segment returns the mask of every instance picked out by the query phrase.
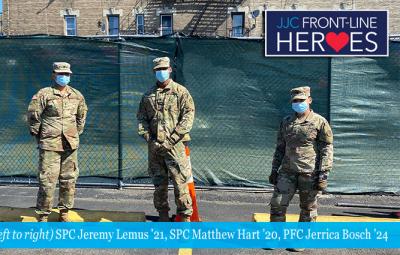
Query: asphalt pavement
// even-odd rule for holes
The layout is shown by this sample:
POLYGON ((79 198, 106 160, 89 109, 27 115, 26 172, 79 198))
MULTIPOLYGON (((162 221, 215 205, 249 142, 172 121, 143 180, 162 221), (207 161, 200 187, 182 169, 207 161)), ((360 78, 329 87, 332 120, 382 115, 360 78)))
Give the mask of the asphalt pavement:
MULTIPOLYGON (((202 221, 212 222, 229 221, 233 222, 252 221, 253 213, 268 213, 268 203, 271 196, 270 192, 242 191, 197 189, 197 200, 202 221)), ((157 221, 157 213, 152 205, 153 190, 149 188, 126 188, 121 190, 113 189, 87 188, 78 188, 75 203, 76 208, 84 209, 112 211, 142 211, 146 213, 147 221, 157 221)), ((337 202, 371 204, 378 204, 388 206, 400 206, 400 196, 387 195, 383 194, 362 195, 323 194, 319 199, 319 215, 383 217, 387 218, 394 217, 395 210, 342 207, 335 206, 337 202)), ((0 254, 54 254, 61 255, 82 254, 86 255, 93 254, 155 254, 159 255, 168 254, 179 254, 179 249, 107 249, 101 250, 93 249, 0 249, 0 254)), ((25 208, 35 206, 37 187, 32 186, 2 185, 0 189, 0 206, 8 206, 25 208)), ((347 255, 370 254, 381 254, 400 255, 400 249, 309 249, 299 254, 347 255)), ((196 255, 205 254, 294 254, 283 249, 270 250, 256 249, 193 249, 191 253, 196 255)), ((299 213, 298 203, 300 203, 296 194, 289 208, 289 213, 299 213)), ((169 196, 171 212, 175 211, 173 193, 171 189, 169 196)))

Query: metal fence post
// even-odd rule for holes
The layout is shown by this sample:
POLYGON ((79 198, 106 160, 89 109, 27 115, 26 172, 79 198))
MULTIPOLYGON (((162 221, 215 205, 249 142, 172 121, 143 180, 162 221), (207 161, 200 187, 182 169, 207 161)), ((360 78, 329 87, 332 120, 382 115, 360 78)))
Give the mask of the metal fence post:
POLYGON ((118 43, 118 71, 119 75, 118 82, 119 82, 118 87, 118 189, 122 189, 123 183, 122 169, 123 165, 122 141, 122 123, 121 119, 122 115, 122 103, 121 82, 121 45, 122 44, 118 43))
POLYGON ((331 122, 331 94, 332 78, 331 76, 332 72, 332 57, 329 57, 328 64, 328 89, 328 104, 327 119, 330 124, 331 122))

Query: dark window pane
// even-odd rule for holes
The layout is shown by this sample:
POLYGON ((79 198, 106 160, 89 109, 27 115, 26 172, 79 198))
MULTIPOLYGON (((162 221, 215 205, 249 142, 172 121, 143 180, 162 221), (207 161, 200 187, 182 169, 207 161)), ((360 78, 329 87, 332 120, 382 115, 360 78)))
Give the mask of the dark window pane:
POLYGON ((144 34, 144 15, 142 14, 138 14, 136 17, 137 30, 137 34, 144 34))
POLYGON ((76 16, 67 16, 65 17, 66 25, 66 34, 69 36, 76 36, 76 16))
POLYGON ((168 35, 173 33, 172 22, 172 15, 162 15, 161 18, 161 31, 162 35, 168 35))
POLYGON ((232 36, 235 37, 239 37, 243 36, 243 28, 244 18, 244 14, 233 14, 232 17, 232 36))
POLYGON ((119 16, 108 16, 109 26, 109 35, 119 35, 119 16))

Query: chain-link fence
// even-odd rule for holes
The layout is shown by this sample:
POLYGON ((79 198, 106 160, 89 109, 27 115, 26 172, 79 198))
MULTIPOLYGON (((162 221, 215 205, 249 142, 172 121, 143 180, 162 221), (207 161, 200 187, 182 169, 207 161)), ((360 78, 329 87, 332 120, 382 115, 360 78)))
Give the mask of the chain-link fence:
POLYGON ((390 58, 338 58, 332 59, 331 74, 331 121, 334 129, 335 143, 335 152, 334 171, 332 175, 332 188, 348 193, 367 192, 379 192, 383 191, 392 192, 400 192, 400 186, 400 125, 400 92, 399 88, 400 82, 400 42, 391 42, 390 47, 390 58))
POLYGON ((175 80, 186 86, 194 98, 196 106, 196 118, 191 134, 192 138, 192 163, 195 178, 198 184, 209 185, 263 187, 266 183, 280 119, 290 112, 288 91, 296 84, 312 84, 314 96, 318 98, 315 104, 316 110, 327 117, 328 113, 328 99, 329 59, 277 59, 268 62, 262 55, 262 41, 219 40, 213 39, 169 38, 171 39, 128 39, 123 46, 121 61, 122 71, 122 84, 124 93, 122 122, 124 133, 129 136, 124 138, 124 183, 136 183, 137 177, 147 176, 145 145, 140 137, 136 136, 136 122, 135 115, 141 96, 154 82, 154 76, 151 70, 153 57, 167 55, 175 60, 175 80), (131 57, 137 52, 139 56, 131 57))
POLYGON ((71 63, 74 72, 71 85, 83 92, 89 107, 87 126, 81 140, 80 157, 80 183, 114 185, 150 183, 147 172, 147 148, 143 140, 137 135, 136 112, 142 94, 156 82, 151 68, 153 57, 168 56, 174 61, 174 79, 189 88, 196 105, 196 119, 191 134, 192 164, 197 184, 206 185, 266 187, 275 145, 276 135, 280 120, 291 112, 289 100, 289 89, 296 86, 307 85, 312 87, 313 109, 331 121, 335 137, 335 161, 329 192, 366 192, 373 191, 396 192, 400 190, 400 167, 398 147, 400 135, 399 123, 396 118, 400 115, 398 96, 400 43, 391 43, 390 58, 263 58, 263 42, 255 40, 181 38, 127 38, 122 42, 111 42, 74 38, 52 37, 0 39, 0 90, 2 100, 0 104, 0 176, 3 181, 35 181, 37 170, 37 152, 34 141, 29 135, 25 116, 28 104, 32 96, 37 90, 50 84, 51 63, 55 61, 66 61, 71 63))
POLYGON ((34 139, 29 134, 26 118, 27 106, 33 95, 41 88, 51 85, 52 63, 56 61, 69 61, 73 67, 73 85, 85 95, 90 107, 85 134, 81 137, 83 146, 80 150, 80 165, 82 176, 118 178, 119 110, 118 100, 119 92, 119 80, 120 74, 118 60, 118 45, 107 43, 76 39, 51 37, 47 38, 38 37, 34 38, 0 39, 0 95, 4 99, 0 101, 0 167, 1 175, 5 181, 26 180, 19 177, 28 177, 27 181, 36 180, 38 155, 34 139))

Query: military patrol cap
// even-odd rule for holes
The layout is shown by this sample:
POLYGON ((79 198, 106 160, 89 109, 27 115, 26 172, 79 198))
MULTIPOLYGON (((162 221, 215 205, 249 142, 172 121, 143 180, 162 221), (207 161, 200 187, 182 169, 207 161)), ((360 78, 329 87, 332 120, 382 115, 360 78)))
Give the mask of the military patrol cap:
POLYGON ((169 68, 170 66, 170 59, 167 57, 159 57, 161 58, 157 58, 153 60, 154 66, 153 70, 160 68, 169 68))
POLYGON ((298 99, 306 99, 311 96, 310 91, 311 93, 311 88, 307 86, 302 86, 304 87, 300 87, 294 88, 290 91, 291 95, 291 101, 298 99))
POLYGON ((68 73, 72 74, 72 72, 70 68, 70 64, 65 62, 54 62, 53 65, 53 72, 58 73, 68 73))

